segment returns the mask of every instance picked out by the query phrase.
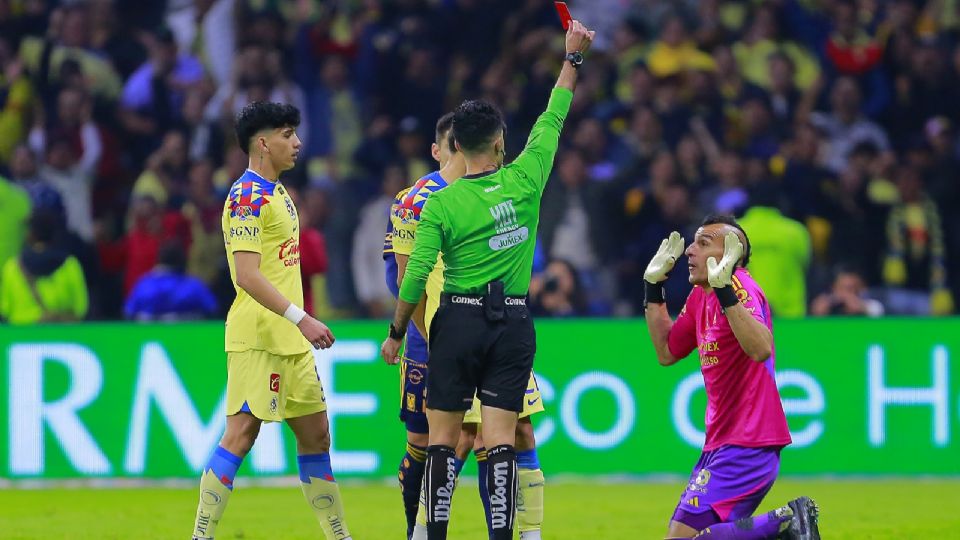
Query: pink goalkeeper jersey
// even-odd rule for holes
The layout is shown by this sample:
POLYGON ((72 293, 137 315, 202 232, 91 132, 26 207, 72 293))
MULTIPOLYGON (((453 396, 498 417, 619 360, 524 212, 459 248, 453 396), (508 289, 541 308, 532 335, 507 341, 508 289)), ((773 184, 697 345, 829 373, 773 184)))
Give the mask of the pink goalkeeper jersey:
MULTIPOLYGON (((708 402, 705 416, 706 436, 704 451, 710 451, 725 445, 752 447, 783 446, 790 444, 791 439, 774 376, 775 357, 773 353, 765 362, 756 362, 750 359, 738 342, 723 312, 715 294, 705 292, 702 287, 695 287, 691 292, 680 315, 671 330, 668 339, 669 350, 674 357, 683 358, 697 348, 708 398, 708 402)), ((772 322, 769 306, 763 292, 746 269, 738 268, 733 276, 733 288, 740 302, 753 317, 772 331, 772 322)))

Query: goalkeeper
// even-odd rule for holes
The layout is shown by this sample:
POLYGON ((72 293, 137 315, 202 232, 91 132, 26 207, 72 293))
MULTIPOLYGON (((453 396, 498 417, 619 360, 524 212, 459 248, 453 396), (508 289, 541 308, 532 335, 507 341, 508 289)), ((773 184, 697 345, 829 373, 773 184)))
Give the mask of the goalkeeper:
POLYGON ((731 216, 707 216, 687 249, 689 280, 694 286, 676 322, 671 319, 664 304, 663 282, 684 250, 684 239, 675 231, 664 241, 645 271, 646 321, 660 365, 670 366, 697 349, 708 398, 706 414, 706 442, 670 522, 667 539, 757 540, 775 539, 816 540, 820 538, 817 524, 818 508, 812 500, 804 496, 768 513, 751 517, 778 476, 781 449, 791 441, 774 376, 774 351, 770 308, 764 294, 746 269, 750 256, 750 243, 744 231, 731 216))

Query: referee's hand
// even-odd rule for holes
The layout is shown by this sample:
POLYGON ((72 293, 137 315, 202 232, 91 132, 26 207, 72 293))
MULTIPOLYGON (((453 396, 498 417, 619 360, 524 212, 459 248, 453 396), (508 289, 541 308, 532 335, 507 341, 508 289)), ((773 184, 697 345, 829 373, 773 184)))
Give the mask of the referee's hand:
POLYGON ((398 364, 400 360, 399 353, 400 348, 402 345, 402 340, 399 340, 388 337, 383 343, 381 347, 381 355, 386 364, 390 365, 394 365, 398 364))
POLYGON ((335 337, 326 325, 316 319, 308 314, 301 321, 297 326, 303 335, 312 346, 316 349, 326 349, 332 346, 335 341, 335 337))

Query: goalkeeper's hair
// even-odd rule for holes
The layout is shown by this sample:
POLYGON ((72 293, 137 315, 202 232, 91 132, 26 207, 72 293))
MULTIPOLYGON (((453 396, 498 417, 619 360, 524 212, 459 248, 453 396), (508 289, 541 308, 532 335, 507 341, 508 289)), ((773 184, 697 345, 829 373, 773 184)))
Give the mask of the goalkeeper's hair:
POLYGON ((454 118, 454 112, 449 112, 441 117, 436 123, 435 134, 436 141, 438 145, 447 144, 450 152, 457 153, 452 130, 454 118))
POLYGON ((291 127, 296 128, 300 123, 300 111, 292 105, 273 102, 263 102, 259 101, 248 104, 236 115, 235 130, 238 144, 245 153, 249 154, 249 147, 254 137, 263 130, 291 127))
POLYGON ((734 216, 726 214, 710 214, 705 217, 701 223, 702 226, 717 224, 725 224, 733 227, 741 233, 745 242, 743 255, 740 262, 741 267, 747 267, 751 253, 751 247, 749 239, 745 231, 742 227, 736 220, 734 216))
POLYGON ((496 136, 502 131, 506 131, 502 114, 495 106, 485 100, 469 100, 463 102, 454 112, 452 133, 454 139, 465 153, 480 153, 488 149, 496 136))

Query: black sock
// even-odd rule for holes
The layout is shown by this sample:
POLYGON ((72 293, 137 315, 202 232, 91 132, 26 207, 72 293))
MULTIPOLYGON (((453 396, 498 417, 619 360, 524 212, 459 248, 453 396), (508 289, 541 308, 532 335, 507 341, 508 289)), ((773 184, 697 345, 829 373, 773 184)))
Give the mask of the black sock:
POLYGON ((424 481, 424 489, 426 498, 427 530, 429 540, 445 540, 447 536, 447 529, 450 517, 452 498, 457 475, 456 466, 456 455, 453 447, 438 445, 433 445, 427 447, 427 457, 424 481))
POLYGON ((509 445, 499 445, 487 451, 487 473, 486 480, 490 501, 491 523, 491 540, 512 540, 515 515, 518 484, 516 455, 514 447, 509 445))
POLYGON ((426 449, 407 442, 407 450, 401 462, 398 473, 407 524, 407 538, 411 536, 414 527, 419 506, 420 494, 424 475, 426 455, 426 449))

